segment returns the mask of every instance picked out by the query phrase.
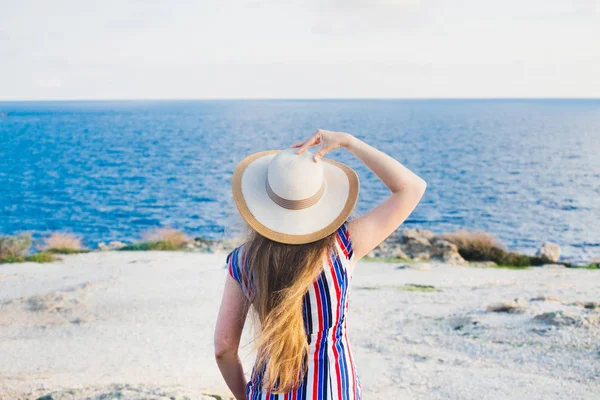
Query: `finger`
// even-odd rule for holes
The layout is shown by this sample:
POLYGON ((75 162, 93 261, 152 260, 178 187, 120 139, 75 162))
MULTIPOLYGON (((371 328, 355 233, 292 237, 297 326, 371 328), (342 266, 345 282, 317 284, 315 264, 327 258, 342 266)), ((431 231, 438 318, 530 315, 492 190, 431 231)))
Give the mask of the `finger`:
POLYGON ((313 135, 303 143, 301 147, 296 151, 296 154, 300 154, 310 147, 314 145, 317 139, 317 134, 313 135))
POLYGON ((319 151, 316 152, 313 157, 313 160, 316 162, 322 158, 326 152, 324 148, 320 148, 319 151))
POLYGON ((302 144, 305 142, 299 142, 295 143, 289 146, 291 148, 296 148, 302 146, 302 144))

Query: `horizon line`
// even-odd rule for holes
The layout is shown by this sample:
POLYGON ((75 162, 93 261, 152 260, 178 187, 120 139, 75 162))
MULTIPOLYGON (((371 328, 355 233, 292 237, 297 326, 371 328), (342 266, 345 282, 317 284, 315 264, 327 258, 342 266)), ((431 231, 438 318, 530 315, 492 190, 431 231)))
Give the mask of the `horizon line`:
POLYGON ((0 99, 0 103, 56 102, 107 102, 154 101, 333 101, 349 101, 372 100, 388 101, 393 100, 427 101, 446 100, 600 100, 600 97, 337 97, 310 98, 308 97, 275 97, 271 98, 267 97, 238 97, 222 98, 218 97, 212 98, 199 98, 125 98, 121 99, 117 98, 103 98, 99 99, 89 98, 55 99, 0 99))

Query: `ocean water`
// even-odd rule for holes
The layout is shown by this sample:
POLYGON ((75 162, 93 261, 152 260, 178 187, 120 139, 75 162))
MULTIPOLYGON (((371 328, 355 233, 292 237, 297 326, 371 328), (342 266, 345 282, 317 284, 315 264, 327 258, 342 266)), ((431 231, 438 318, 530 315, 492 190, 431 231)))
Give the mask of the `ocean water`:
MULTIPOLYGON (((464 228, 488 231, 496 235, 511 249, 532 254, 544 240, 560 243, 565 259, 582 262, 600 254, 600 100, 378 100, 262 101, 117 101, 99 102, 0 102, 0 233, 32 232, 36 238, 57 230, 80 234, 89 247, 108 240, 136 240, 153 227, 166 226, 184 230, 192 235, 218 238, 232 234, 240 225, 229 187, 235 165, 251 152, 285 147, 313 133, 316 128, 347 131, 403 162, 429 182, 425 197, 405 225, 430 229, 438 233, 464 228)), ((343 149, 327 155, 352 166, 361 178, 361 189, 356 215, 364 213, 388 195, 385 186, 358 160, 343 149)))

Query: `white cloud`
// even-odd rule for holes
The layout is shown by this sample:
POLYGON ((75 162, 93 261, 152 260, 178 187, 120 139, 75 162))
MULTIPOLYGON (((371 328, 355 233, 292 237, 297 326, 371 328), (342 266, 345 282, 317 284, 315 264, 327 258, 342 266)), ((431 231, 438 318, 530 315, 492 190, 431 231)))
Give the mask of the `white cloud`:
POLYGON ((61 81, 57 79, 47 79, 45 80, 39 80, 36 82, 38 86, 42 86, 41 87, 53 89, 60 88, 62 85, 61 81))
POLYGON ((93 98, 320 97, 451 97, 542 96, 600 97, 600 56, 594 38, 600 37, 599 0, 505 0, 501 2, 474 0, 260 0, 146 1, 107 0, 100 3, 89 0, 59 0, 52 2, 38 0, 0 1, 0 99, 93 98), (59 78, 68 77, 68 86, 59 78))

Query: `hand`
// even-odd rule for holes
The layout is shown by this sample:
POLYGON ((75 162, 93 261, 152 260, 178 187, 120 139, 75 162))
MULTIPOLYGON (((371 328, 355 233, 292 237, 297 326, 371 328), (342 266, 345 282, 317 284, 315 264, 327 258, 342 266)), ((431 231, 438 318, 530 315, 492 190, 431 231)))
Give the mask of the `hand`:
POLYGON ((312 146, 320 145, 319 150, 314 154, 313 159, 316 162, 328 152, 335 149, 346 145, 350 136, 348 133, 331 131, 318 129, 315 133, 303 141, 291 145, 290 148, 298 148, 295 154, 300 154, 312 146))

